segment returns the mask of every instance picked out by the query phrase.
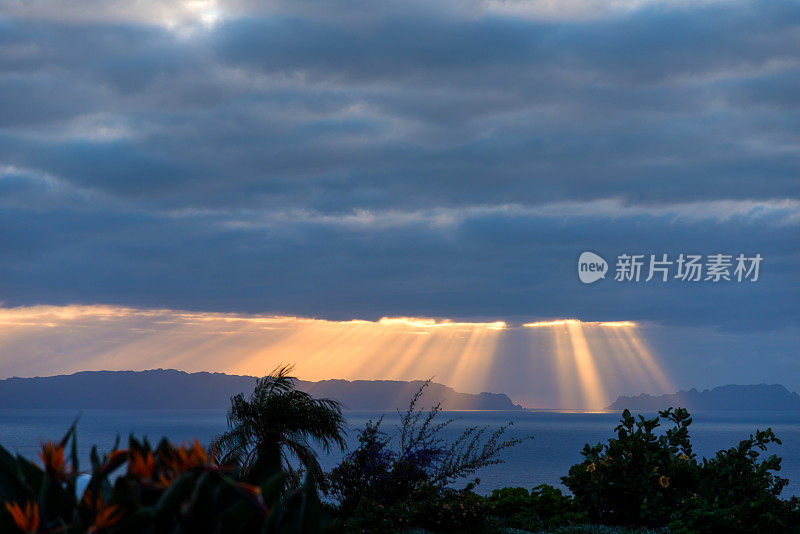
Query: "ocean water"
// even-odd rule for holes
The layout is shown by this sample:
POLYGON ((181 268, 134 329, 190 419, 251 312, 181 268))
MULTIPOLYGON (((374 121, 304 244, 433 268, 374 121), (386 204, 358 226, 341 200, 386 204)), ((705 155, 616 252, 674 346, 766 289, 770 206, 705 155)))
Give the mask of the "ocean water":
MULTIPOLYGON (((514 423, 505 434, 510 438, 534 436, 502 454, 505 463, 489 467, 476 475, 482 480, 477 490, 486 494, 497 487, 520 486, 529 488, 544 482, 560 487, 560 477, 565 475, 571 465, 582 460, 579 452, 587 442, 593 444, 611 437, 620 416, 616 413, 596 413, 543 411, 487 412, 442 412, 439 417, 455 419, 444 434, 445 439, 453 440, 467 427, 477 425, 495 428, 510 421, 514 423)), ((117 435, 121 435, 123 447, 129 434, 157 441, 164 435, 176 442, 188 442, 197 437, 204 445, 226 429, 225 411, 221 410, 84 410, 80 415, 77 431, 80 457, 86 466, 92 443, 102 452, 111 448, 117 435)), ((800 412, 696 412, 690 429, 696 453, 700 456, 711 456, 719 449, 732 447, 757 429, 771 427, 784 444, 768 449, 767 454, 775 453, 783 458, 782 476, 791 480, 783 496, 800 495, 800 412)), ((42 439, 58 440, 79 413, 75 410, 22 410, 0 409, 0 443, 7 449, 35 459, 42 439)), ((381 412, 346 411, 349 428, 348 442, 351 447, 357 443, 356 433, 367 421, 381 416, 381 412)), ((396 412, 384 415, 382 427, 387 432, 394 430, 400 419, 396 412)), ((321 456, 322 466, 327 469, 341 461, 342 452, 321 456)))

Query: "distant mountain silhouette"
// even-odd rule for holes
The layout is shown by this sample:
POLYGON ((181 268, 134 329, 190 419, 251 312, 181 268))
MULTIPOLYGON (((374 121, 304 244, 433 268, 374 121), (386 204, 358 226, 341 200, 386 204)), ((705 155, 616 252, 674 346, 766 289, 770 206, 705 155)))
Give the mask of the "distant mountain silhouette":
MULTIPOLYGON (((158 369, 138 372, 130 371, 95 371, 47 377, 0 379, 0 408, 135 409, 223 409, 228 407, 231 395, 253 391, 256 377, 203 372, 189 373, 173 370, 158 369)), ((338 399, 349 410, 392 410, 406 407, 411 397, 421 387, 422 381, 325 380, 320 382, 298 381, 298 387, 316 396, 338 399)), ((427 407, 440 400, 444 410, 513 410, 522 409, 503 394, 487 393, 474 394, 460 393, 442 384, 432 383, 426 390, 421 402, 427 407)))
POLYGON ((620 396, 608 409, 621 410, 627 408, 633 410, 661 410, 671 407, 684 407, 688 409, 703 410, 800 410, 800 396, 781 385, 757 384, 759 385, 726 385, 700 391, 696 389, 658 396, 653 396, 644 394, 634 397, 620 396))
MULTIPOLYGON (((345 406, 351 409, 385 409, 406 408, 413 394, 417 392, 424 381, 362 380, 351 381, 343 380, 325 380, 317 382, 300 382, 300 388, 318 397, 329 397, 339 400, 345 406)), ((438 383, 430 383, 421 400, 422 406, 429 407, 441 400, 443 409, 450 410, 518 410, 522 407, 515 404, 504 394, 482 392, 478 394, 460 393, 449 387, 438 383)))

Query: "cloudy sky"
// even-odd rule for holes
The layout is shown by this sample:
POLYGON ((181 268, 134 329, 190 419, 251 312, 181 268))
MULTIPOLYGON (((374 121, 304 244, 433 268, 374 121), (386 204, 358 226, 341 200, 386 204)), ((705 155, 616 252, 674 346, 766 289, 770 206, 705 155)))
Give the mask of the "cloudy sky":
POLYGON ((678 387, 768 381, 800 389, 800 6, 797 2, 599 0, 226 2, 81 0, 74 2, 0 0, 0 299, 5 307, 78 304, 245 314, 271 314, 339 320, 407 316, 520 324, 554 317, 647 324, 649 340, 678 387), (615 282, 612 277, 583 286, 576 275, 577 257, 584 249, 597 252, 613 264, 619 254, 760 254, 764 257, 758 282, 615 282))

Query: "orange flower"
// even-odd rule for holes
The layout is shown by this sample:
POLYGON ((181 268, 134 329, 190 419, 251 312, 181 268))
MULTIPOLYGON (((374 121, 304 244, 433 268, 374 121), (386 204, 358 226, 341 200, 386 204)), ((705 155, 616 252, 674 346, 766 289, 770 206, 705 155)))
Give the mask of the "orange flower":
POLYGON ((663 488, 667 488, 669 486, 670 482, 670 478, 664 475, 661 475, 658 480, 659 485, 663 488))
POLYGON ((590 473, 591 473, 595 472, 596 468, 596 466, 594 462, 593 462, 588 465, 587 464, 586 471, 590 473))
POLYGON ((42 442, 41 446, 42 450, 39 454, 47 473, 61 480, 66 478, 65 464, 63 447, 52 442, 51 440, 47 442, 42 442))
POLYGON ((82 499, 82 504, 89 508, 93 507, 94 503, 94 499, 92 490, 88 488, 87 488, 84 493, 82 499))
POLYGON ((257 499, 261 494, 262 489, 258 486, 242 482, 237 482, 237 486, 242 489, 252 497, 257 499))
POLYGON ((165 462, 174 473, 176 475, 181 474, 191 469, 204 466, 208 461, 208 456, 205 450, 196 438, 191 447, 184 444, 177 448, 173 448, 168 458, 165 458, 165 462))
POLYGON ((38 504, 30 501, 26 503, 24 510, 16 503, 5 502, 5 507, 11 515, 16 527, 21 531, 27 533, 35 533, 38 529, 40 520, 38 504))
POLYGON ((688 461, 690 460, 690 457, 684 453, 682 453, 679 457, 681 460, 688 461))
MULTIPOLYGON (((119 521, 122 515, 121 511, 117 505, 106 505, 103 500, 102 497, 98 496, 94 503, 95 515, 94 521, 87 531, 94 533, 107 528, 113 525, 119 521)), ((89 495, 89 499, 91 503, 91 498, 89 495)))
POLYGON ((189 469, 202 466, 206 464, 208 460, 207 453, 196 437, 191 448, 187 448, 181 445, 181 451, 185 451, 183 459, 184 465, 185 468, 189 469))
POLYGON ((258 486, 242 482, 237 482, 236 485, 250 496, 256 503, 264 514, 265 515, 269 514, 269 509, 263 499, 262 494, 262 489, 258 486))
POLYGON ((111 452, 108 456, 107 461, 110 462, 115 462, 125 457, 129 454, 129 449, 118 449, 111 452))
POLYGON ((145 455, 138 451, 133 451, 130 456, 128 466, 128 473, 141 480, 150 480, 154 477, 155 471, 155 459, 152 452, 148 451, 145 455))
POLYGON ((163 485, 168 486, 181 475, 191 470, 201 468, 212 470, 222 470, 216 464, 213 450, 210 458, 206 451, 196 438, 192 445, 181 444, 179 447, 170 446, 158 454, 163 467, 160 475, 159 480, 163 485))
POLYGON ((128 459, 129 451, 126 449, 119 449, 111 452, 107 457, 105 462, 101 468, 101 473, 105 475, 113 471, 123 464, 128 459))
POLYGON ((93 524, 89 527, 89 532, 95 532, 110 527, 119 521, 122 515, 121 511, 118 506, 112 505, 107 507, 103 506, 98 508, 93 524))

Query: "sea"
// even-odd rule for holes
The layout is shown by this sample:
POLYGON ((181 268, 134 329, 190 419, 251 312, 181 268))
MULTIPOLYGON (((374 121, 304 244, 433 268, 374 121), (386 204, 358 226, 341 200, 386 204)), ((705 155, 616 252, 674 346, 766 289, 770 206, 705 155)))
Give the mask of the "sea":
MULTIPOLYGON (((447 441, 455 440, 466 428, 473 426, 488 427, 489 431, 512 422, 504 434, 508 438, 525 438, 522 443, 501 453, 504 463, 491 466, 477 473, 480 483, 475 490, 486 494, 497 488, 511 486, 531 488, 544 482, 562 488, 560 477, 566 474, 570 466, 581 461, 580 451, 586 443, 592 444, 612 438, 620 416, 615 412, 475 411, 441 412, 437 418, 454 420, 441 435, 447 441)), ((124 447, 130 434, 156 442, 165 436, 174 442, 191 442, 196 438, 206 445, 227 428, 225 410, 126 410, 0 409, 0 445, 12 452, 35 460, 42 440, 59 440, 77 417, 78 456, 86 467, 92 445, 97 445, 99 452, 111 450, 118 435, 124 447)), ((697 411, 690 429, 694 450, 699 456, 712 457, 718 450, 733 447, 756 430, 770 427, 783 442, 768 449, 766 455, 775 454, 783 458, 781 476, 790 481, 782 496, 800 495, 800 412, 729 412, 697 411)), ((357 444, 358 431, 368 421, 383 417, 381 428, 390 434, 397 428, 400 418, 396 412, 347 411, 345 415, 348 422, 347 445, 352 448, 357 444)), ((323 468, 329 469, 338 464, 346 452, 337 451, 320 457, 323 468)))

